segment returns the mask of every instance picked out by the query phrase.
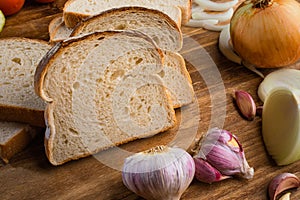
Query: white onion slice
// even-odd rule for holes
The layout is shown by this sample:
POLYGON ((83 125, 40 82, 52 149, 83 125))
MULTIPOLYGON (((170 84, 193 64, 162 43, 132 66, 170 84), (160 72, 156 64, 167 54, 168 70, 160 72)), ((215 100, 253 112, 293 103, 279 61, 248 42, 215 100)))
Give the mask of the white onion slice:
POLYGON ((228 26, 229 26, 229 24, 225 25, 218 25, 219 21, 215 19, 198 20, 192 19, 186 24, 186 26, 193 27, 202 28, 212 31, 220 31, 224 28, 228 26))
POLYGON ((190 19, 188 23, 184 25, 191 27, 201 28, 205 25, 203 24, 217 24, 219 21, 215 19, 200 20, 190 19))
POLYGON ((230 45, 230 26, 226 26, 221 32, 219 38, 219 48, 222 54, 228 59, 233 62, 238 64, 242 64, 242 60, 234 51, 232 47, 232 45, 230 45))
POLYGON ((261 77, 264 78, 264 76, 260 71, 255 68, 255 66, 244 61, 236 54, 230 42, 230 25, 229 25, 223 29, 220 34, 219 39, 219 48, 221 52, 226 58, 235 63, 240 64, 247 68, 251 71, 255 73, 261 77))
POLYGON ((229 24, 223 25, 214 24, 210 23, 205 23, 203 24, 203 28, 204 28, 208 30, 215 31, 221 31, 225 28, 229 26, 229 24))
POLYGON ((272 89, 279 87, 285 87, 292 90, 299 90, 300 92, 300 70, 292 69, 284 68, 286 69, 275 70, 277 71, 272 72, 266 76, 259 86, 258 91, 258 95, 260 99, 264 102, 267 97, 272 89))
POLYGON ((235 6, 238 2, 238 0, 233 0, 228 2, 220 3, 215 2, 208 0, 194 0, 194 2, 198 4, 202 9, 213 11, 225 11, 235 6))
POLYGON ((202 20, 207 19, 216 19, 222 22, 225 21, 230 20, 232 16, 234 11, 233 8, 231 8, 226 11, 222 12, 209 13, 204 11, 205 10, 198 10, 198 9, 193 11, 192 14, 192 19, 202 20))

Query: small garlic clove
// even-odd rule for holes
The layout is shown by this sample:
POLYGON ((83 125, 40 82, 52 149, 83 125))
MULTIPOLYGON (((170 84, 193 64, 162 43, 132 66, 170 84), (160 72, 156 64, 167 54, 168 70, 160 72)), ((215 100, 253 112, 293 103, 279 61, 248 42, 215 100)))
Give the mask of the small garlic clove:
POLYGON ((173 147, 161 146, 157 146, 143 152, 137 153, 125 159, 125 161, 122 172, 122 179, 125 186, 138 195, 148 200, 179 200, 184 191, 187 189, 193 179, 195 172, 195 164, 191 155, 182 149, 173 147))
POLYGON ((194 157, 198 157, 203 159, 220 172, 223 176, 229 176, 238 175, 244 178, 249 179, 253 178, 254 172, 254 168, 250 167, 246 159, 242 146, 234 135, 227 131, 214 128, 209 131, 205 136, 201 142, 200 149, 194 157))
POLYGON ((268 189, 269 196, 271 200, 275 200, 278 195, 283 192, 289 189, 296 188, 300 187, 300 182, 299 178, 295 175, 291 173, 282 173, 273 178, 270 183, 268 189))
POLYGON ((254 101, 252 97, 249 93, 240 90, 235 92, 235 97, 237 105, 241 113, 245 118, 249 120, 253 120, 256 114, 256 106, 254 101))
POLYGON ((213 167, 207 162, 201 158, 194 157, 195 167, 196 171, 195 172, 195 178, 199 181, 207 183, 210 183, 217 182, 228 178, 232 178, 229 176, 225 176, 221 174, 218 170, 213 167))

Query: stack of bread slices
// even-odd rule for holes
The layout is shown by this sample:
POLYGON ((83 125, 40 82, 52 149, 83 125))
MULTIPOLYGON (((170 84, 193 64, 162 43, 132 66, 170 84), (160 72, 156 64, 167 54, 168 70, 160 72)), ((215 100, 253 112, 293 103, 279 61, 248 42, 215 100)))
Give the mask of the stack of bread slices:
POLYGON ((106 1, 92 0, 70 0, 65 3, 62 16, 53 20, 49 25, 50 41, 52 45, 51 49, 44 54, 36 68, 34 76, 34 86, 35 92, 45 104, 43 108, 46 128, 45 137, 46 156, 53 165, 58 165, 96 153, 102 150, 140 138, 148 137, 172 128, 176 124, 175 109, 191 103, 194 97, 194 93, 191 79, 187 71, 183 57, 178 53, 182 47, 183 39, 181 29, 181 23, 187 23, 190 17, 191 0, 110 0, 106 1))

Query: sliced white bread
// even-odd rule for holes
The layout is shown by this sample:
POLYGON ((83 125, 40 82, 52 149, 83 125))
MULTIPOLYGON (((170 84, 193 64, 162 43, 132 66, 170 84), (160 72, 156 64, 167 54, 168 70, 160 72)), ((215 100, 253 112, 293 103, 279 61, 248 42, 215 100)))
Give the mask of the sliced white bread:
MULTIPOLYGON (((153 27, 159 27, 149 31, 143 31, 145 34, 150 32, 151 38, 161 38, 155 43, 159 46, 165 46, 165 50, 169 46, 175 46, 175 47, 169 48, 175 50, 177 45, 181 45, 181 42, 177 42, 172 45, 168 45, 168 43, 174 43, 174 40, 181 41, 180 39, 176 38, 170 34, 161 34, 166 32, 171 33, 168 30, 164 31, 166 29, 170 29, 168 25, 164 28, 160 28, 165 21, 164 16, 161 12, 138 7, 131 7, 127 8, 114 9, 104 13, 85 20, 76 27, 71 35, 76 36, 76 35, 85 34, 96 31, 115 30, 119 27, 123 27, 123 29, 129 29, 144 30, 140 26, 145 27, 144 23, 147 22, 153 27), (144 16, 142 17, 136 17, 138 16, 144 16)), ((185 62, 181 55, 175 52, 167 51, 164 62, 164 75, 163 79, 166 87, 171 91, 170 93, 174 108, 178 108, 192 102, 194 94, 190 76, 186 69, 185 62)), ((71 34, 58 34, 61 36, 56 36, 57 33, 67 32, 54 29, 50 36, 57 39, 65 35, 65 40, 71 34)), ((57 29, 69 29, 64 26, 58 26, 57 29)), ((175 34, 179 32, 174 29, 175 34)))
POLYGON ((90 155, 104 149, 140 138, 151 136, 174 126, 176 121, 174 109, 161 78, 163 53, 156 46, 148 36, 135 31, 108 31, 92 33, 88 35, 72 38, 61 43, 57 43, 47 54, 39 65, 35 75, 35 90, 47 103, 45 118, 48 126, 45 139, 46 153, 50 162, 54 165, 59 165, 69 161, 90 155))
POLYGON ((62 17, 60 16, 59 16, 55 18, 49 23, 48 29, 49 31, 49 41, 50 43, 54 43, 62 41, 70 37, 70 33, 71 34, 73 29, 71 28, 66 27, 62 17))
MULTIPOLYGON (((116 8, 133 6, 144 7, 151 9, 161 10, 160 11, 166 14, 177 23, 180 28, 182 21, 182 12, 177 3, 182 1, 178 0, 177 1, 171 0, 114 0, 110 0, 106 1, 98 0, 88 0, 90 1, 82 0, 70 0, 66 2, 63 11, 63 15, 66 26, 71 28, 75 27, 78 23, 84 19, 101 13, 102 12, 116 8)), ((191 0, 181 0, 185 2, 189 2, 191 0)))
POLYGON ((63 20, 62 15, 63 14, 59 15, 53 18, 50 22, 48 26, 48 31, 49 33, 53 33, 59 26, 59 25, 63 23, 63 20))
POLYGON ((193 102, 194 98, 194 89, 193 89, 191 77, 186 68, 185 62, 183 58, 180 54, 175 52, 167 51, 165 54, 164 65, 161 77, 162 77, 164 84, 167 88, 167 92, 169 92, 173 105, 174 108, 178 108, 189 104, 193 102))
POLYGON ((40 60, 51 47, 50 45, 43 41, 23 38, 7 38, 5 39, 0 39, 0 82, 0 120, 22 122, 41 127, 45 126, 43 114, 44 114, 45 103, 34 93, 34 76, 35 70, 40 60))
POLYGON ((147 35, 156 42, 159 48, 164 50, 175 51, 179 51, 182 47, 183 40, 181 30, 175 22, 169 16, 165 14, 160 11, 146 8, 142 7, 122 7, 105 11, 99 14, 85 20, 77 25, 72 32, 71 36, 77 36, 75 35, 90 33, 95 31, 118 30, 137 30, 147 35))
POLYGON ((5 163, 9 163, 9 160, 16 154, 23 150, 32 140, 35 136, 37 130, 36 130, 28 125, 27 124, 11 122, 0 122, 0 157, 5 163))

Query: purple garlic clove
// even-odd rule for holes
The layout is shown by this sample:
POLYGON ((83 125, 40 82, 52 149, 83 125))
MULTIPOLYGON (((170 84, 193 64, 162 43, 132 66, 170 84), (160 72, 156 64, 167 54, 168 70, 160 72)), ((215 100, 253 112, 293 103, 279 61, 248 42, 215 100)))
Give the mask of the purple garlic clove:
POLYGON ((253 120, 256 114, 256 106, 254 101, 252 97, 249 93, 240 90, 235 92, 235 97, 237 105, 241 113, 245 118, 249 120, 253 120))
POLYGON ((196 171, 195 174, 195 178, 200 181, 202 182, 209 183, 217 182, 228 178, 232 178, 229 176, 225 176, 221 174, 218 170, 213 167, 207 162, 201 158, 195 158, 194 156, 195 167, 196 171))
POLYGON ((295 175, 291 173, 282 173, 273 178, 270 183, 268 189, 270 200, 275 200, 278 195, 287 190, 300 187, 300 182, 299 178, 295 175))
POLYGON ((201 158, 208 163, 222 174, 222 176, 231 176, 238 175, 244 178, 249 179, 253 177, 254 173, 254 169, 250 167, 247 161, 242 147, 236 137, 229 132, 225 130, 221 130, 216 128, 213 128, 207 133, 201 142, 200 150, 193 158, 201 158))

